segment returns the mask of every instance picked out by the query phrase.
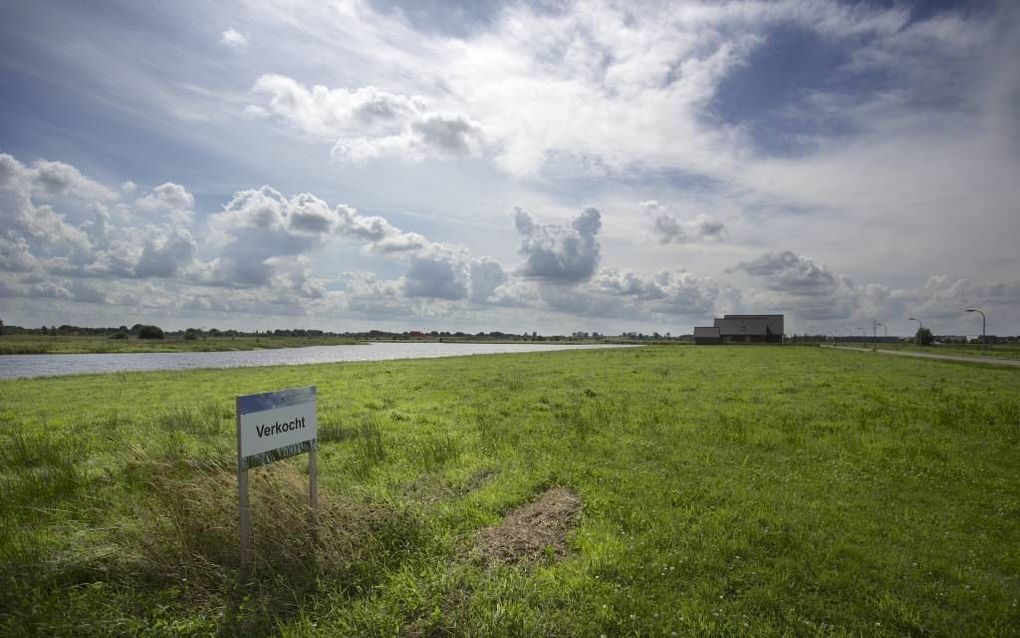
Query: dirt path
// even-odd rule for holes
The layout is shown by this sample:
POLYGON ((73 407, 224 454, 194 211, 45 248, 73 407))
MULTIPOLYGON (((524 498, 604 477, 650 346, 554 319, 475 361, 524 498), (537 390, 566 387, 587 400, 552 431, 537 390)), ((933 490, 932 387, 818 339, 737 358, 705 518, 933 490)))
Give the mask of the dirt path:
MULTIPOLYGON (((949 361, 1005 366, 1020 367, 1020 360, 1014 360, 989 357, 978 357, 934 354, 878 349, 877 353, 882 354, 949 361)), ((821 346, 827 348, 860 352, 874 352, 869 348, 857 348, 841 346, 821 346)))

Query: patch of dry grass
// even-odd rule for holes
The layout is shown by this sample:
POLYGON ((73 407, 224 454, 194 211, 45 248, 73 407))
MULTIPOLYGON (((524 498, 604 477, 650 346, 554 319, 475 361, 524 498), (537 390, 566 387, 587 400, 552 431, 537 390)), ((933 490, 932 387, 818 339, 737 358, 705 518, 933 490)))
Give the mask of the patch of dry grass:
POLYGON ((478 535, 479 547, 486 562, 514 564, 564 558, 567 552, 567 538, 575 523, 581 509, 581 499, 572 491, 563 487, 554 487, 543 492, 534 500, 516 508, 507 513, 501 524, 480 530, 478 535))

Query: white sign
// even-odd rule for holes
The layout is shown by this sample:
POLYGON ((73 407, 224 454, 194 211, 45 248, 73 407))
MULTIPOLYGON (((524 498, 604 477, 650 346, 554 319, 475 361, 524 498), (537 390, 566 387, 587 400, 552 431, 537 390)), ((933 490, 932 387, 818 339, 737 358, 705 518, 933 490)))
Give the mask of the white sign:
POLYGON ((246 579, 251 576, 253 563, 251 515, 248 496, 248 469, 308 451, 309 503, 313 512, 318 510, 316 455, 317 457, 316 386, 236 397, 238 456, 239 526, 241 545, 241 575, 246 579))
POLYGON ((317 437, 316 400, 316 388, 314 386, 255 395, 237 397, 239 463, 244 467, 255 467, 297 454, 310 451, 317 437))

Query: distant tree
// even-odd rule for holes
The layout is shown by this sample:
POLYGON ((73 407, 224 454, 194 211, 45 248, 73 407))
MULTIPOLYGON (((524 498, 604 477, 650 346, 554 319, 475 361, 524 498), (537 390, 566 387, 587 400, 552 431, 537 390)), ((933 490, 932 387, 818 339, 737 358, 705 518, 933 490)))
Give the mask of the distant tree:
POLYGON ((0 336, 4 335, 3 334, 3 331, 4 325, 2 320, 0 320, 0 336))
POLYGON ((193 328, 188 328, 185 332, 184 337, 183 335, 184 340, 197 340, 199 336, 200 331, 193 328))
POLYGON ((109 336, 110 339, 121 340, 129 338, 129 331, 124 327, 122 327, 109 336))
POLYGON ((934 340, 932 332, 927 328, 919 328, 915 336, 915 343, 919 345, 928 345, 932 344, 934 340))
POLYGON ((51 326, 48 332, 49 336, 57 336, 58 332, 56 326, 51 326))
POLYGON ((164 339, 165 337, 164 333, 159 327, 150 325, 140 325, 138 332, 138 339, 164 339))

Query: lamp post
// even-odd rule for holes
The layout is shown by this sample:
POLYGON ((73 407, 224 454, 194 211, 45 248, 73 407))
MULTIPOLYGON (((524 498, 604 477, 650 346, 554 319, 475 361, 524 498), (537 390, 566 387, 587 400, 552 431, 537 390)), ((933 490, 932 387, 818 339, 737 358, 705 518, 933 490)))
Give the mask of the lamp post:
POLYGON ((877 327, 880 325, 885 325, 873 318, 873 341, 872 343, 874 352, 877 352, 877 327))
POLYGON ((982 315, 982 353, 986 354, 987 339, 986 336, 986 320, 985 313, 979 309, 973 308, 969 308, 964 310, 967 312, 976 312, 982 315))
POLYGON ((920 319, 916 318, 908 318, 908 320, 913 321, 917 321, 919 325, 917 336, 915 340, 917 345, 922 345, 922 338, 923 324, 920 319))

